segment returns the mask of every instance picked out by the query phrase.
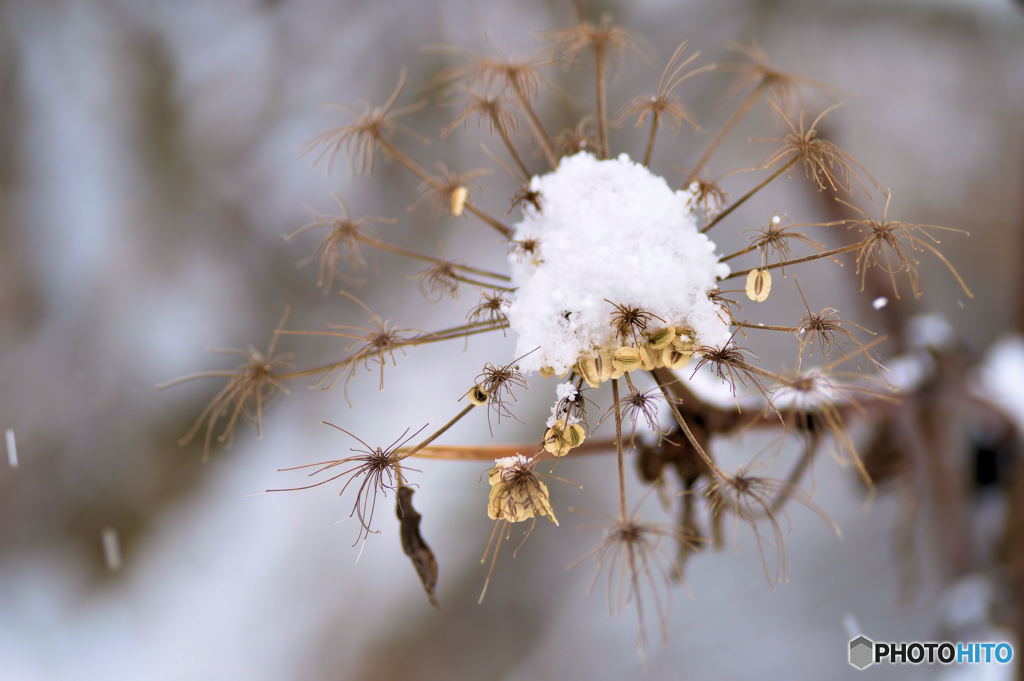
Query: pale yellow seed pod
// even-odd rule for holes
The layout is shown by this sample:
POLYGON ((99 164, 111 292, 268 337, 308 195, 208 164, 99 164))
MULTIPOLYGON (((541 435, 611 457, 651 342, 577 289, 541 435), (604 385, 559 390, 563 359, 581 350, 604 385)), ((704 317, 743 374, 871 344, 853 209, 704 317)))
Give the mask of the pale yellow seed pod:
POLYGON ((556 456, 562 456, 564 452, 560 453, 564 446, 563 430, 566 422, 562 419, 559 419, 550 427, 545 432, 543 440, 544 449, 556 456))
POLYGON ((602 383, 610 379, 613 369, 613 358, 612 353, 608 350, 603 348, 598 351, 597 364, 599 383, 602 383))
POLYGON ((577 371, 591 389, 599 387, 600 381, 598 374, 597 361, 595 357, 584 357, 577 360, 577 371))
POLYGON ((511 522, 519 522, 537 517, 548 516, 555 525, 559 525, 551 504, 547 485, 533 477, 514 482, 501 481, 501 472, 499 468, 497 475, 490 475, 489 480, 494 478, 489 496, 487 512, 489 517, 496 520, 501 519, 511 522))
POLYGON ((651 359, 652 369, 660 368, 665 366, 663 359, 663 354, 665 349, 671 349, 671 344, 668 348, 656 349, 648 346, 648 352, 651 359))
POLYGON ((676 337, 676 331, 674 327, 668 327, 655 332, 649 336, 649 346, 654 349, 660 350, 671 344, 676 337))
POLYGON ((566 424, 564 419, 559 419, 550 427, 546 430, 543 441, 545 450, 557 457, 561 457, 568 453, 571 448, 566 433, 566 424))
POLYGON ((554 369, 549 366, 545 366, 540 368, 539 372, 542 377, 547 378, 554 376, 554 369))
POLYGON ((672 342, 672 346, 681 351, 690 351, 696 347, 695 334, 691 329, 676 327, 676 336, 672 342))
POLYGON ((579 446, 585 439, 585 430, 578 424, 567 425, 565 419, 558 419, 544 434, 544 449, 557 457, 565 456, 572 448, 579 446))
POLYGON ((656 356, 660 356, 660 350, 652 350, 645 346, 640 348, 641 365, 640 368, 646 371, 653 370, 656 366, 656 356))
POLYGON ((749 299, 756 302, 763 302, 768 298, 771 288, 771 276, 770 271, 763 269, 755 269, 750 271, 747 277, 745 289, 746 294, 749 299))
POLYGON ((685 338, 677 338, 667 349, 671 349, 685 353, 691 353, 695 350, 696 346, 694 343, 685 338))
POLYGON ((565 438, 569 444, 570 448, 578 447, 585 440, 586 434, 584 427, 577 423, 574 423, 565 430, 565 438))
POLYGON ((613 357, 612 363, 615 368, 625 371, 630 371, 642 366, 641 348, 630 346, 622 346, 615 350, 613 357))
POLYGON ((469 400, 473 405, 480 406, 486 403, 488 399, 488 393, 478 385, 477 385, 470 389, 467 393, 469 400))
POLYGON ((670 369, 677 370, 685 368, 689 363, 692 356, 692 351, 682 351, 674 347, 662 349, 661 360, 663 366, 670 369))
POLYGON ((464 186, 458 186, 451 192, 451 209, 452 215, 457 217, 462 215, 468 196, 468 189, 464 186))

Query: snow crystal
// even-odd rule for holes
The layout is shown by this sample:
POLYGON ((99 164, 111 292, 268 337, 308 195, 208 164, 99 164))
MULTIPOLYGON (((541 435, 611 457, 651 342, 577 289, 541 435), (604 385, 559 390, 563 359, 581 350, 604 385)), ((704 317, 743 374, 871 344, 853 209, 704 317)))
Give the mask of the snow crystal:
POLYGON ((119 570, 122 564, 122 560, 120 542, 119 536, 116 530, 110 527, 106 527, 102 529, 101 540, 106 564, 109 570, 114 571, 119 570))
POLYGON ((541 210, 526 204, 521 221, 515 225, 515 239, 533 238, 539 241, 539 252, 532 258, 510 254, 513 284, 518 288, 507 311, 508 320, 517 337, 517 355, 526 355, 519 363, 524 372, 550 367, 558 374, 567 371, 580 356, 616 344, 612 304, 633 306, 664 319, 667 324, 693 328, 698 344, 721 346, 729 341, 729 328, 718 305, 708 299, 707 292, 716 287, 716 280, 729 274, 728 266, 718 261, 715 244, 698 230, 695 215, 686 207, 693 194, 686 190, 672 190, 666 181, 623 155, 611 160, 599 160, 586 151, 562 159, 556 171, 532 178, 530 189, 539 193, 541 210))
POLYGON ((18 468, 18 459, 16 445, 15 434, 13 429, 9 428, 5 430, 6 447, 9 466, 13 468, 18 468))
POLYGON ((556 397, 560 400, 566 400, 573 401, 578 393, 576 387, 569 382, 558 383, 556 387, 556 397))
POLYGON ((520 454, 516 454, 516 455, 508 457, 499 458, 494 461, 497 468, 512 468, 516 466, 524 466, 529 464, 530 459, 520 454))
POLYGON ((872 303, 872 307, 876 310, 880 310, 886 307, 888 303, 888 299, 884 296, 880 296, 875 299, 872 303))

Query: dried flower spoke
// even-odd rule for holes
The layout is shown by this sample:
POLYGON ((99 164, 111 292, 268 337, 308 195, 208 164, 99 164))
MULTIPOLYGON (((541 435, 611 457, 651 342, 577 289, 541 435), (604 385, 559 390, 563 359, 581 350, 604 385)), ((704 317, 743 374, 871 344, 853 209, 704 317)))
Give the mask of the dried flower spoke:
MULTIPOLYGON (((245 358, 245 362, 232 371, 213 371, 190 374, 158 385, 157 389, 165 389, 192 380, 204 378, 229 378, 227 384, 202 411, 192 427, 179 441, 179 446, 186 446, 205 426, 203 461, 208 460, 216 425, 227 416, 227 422, 217 440, 229 444, 240 416, 255 425, 258 437, 262 437, 262 411, 264 406, 280 392, 289 393, 280 376, 280 370, 288 367, 291 354, 276 354, 278 336, 275 332, 264 354, 250 345, 248 349, 233 348, 213 350, 218 354, 236 355, 245 358)), ((286 323, 290 310, 286 309, 279 323, 278 329, 286 323)))
POLYGON ((872 196, 862 175, 876 187, 882 188, 865 168, 850 155, 831 142, 818 136, 817 126, 826 115, 842 105, 837 103, 822 111, 807 127, 806 122, 807 112, 801 112, 796 123, 774 102, 769 99, 769 103, 784 121, 791 132, 782 138, 759 138, 752 141, 780 142, 781 146, 759 166, 764 170, 780 164, 777 174, 788 168, 791 177, 797 162, 801 164, 806 177, 814 181, 819 190, 842 191, 851 194, 854 180, 868 197, 872 196))
POLYGON ((866 273, 869 268, 877 267, 890 276, 895 297, 900 298, 896 275, 905 272, 915 298, 920 297, 919 276, 919 263, 915 254, 927 251, 936 257, 946 266, 968 297, 973 298, 973 294, 954 267, 935 245, 941 243, 930 231, 935 230, 966 234, 965 230, 935 225, 914 224, 901 221, 891 221, 887 219, 889 205, 893 196, 888 190, 881 220, 870 218, 861 208, 840 199, 836 199, 858 213, 860 217, 846 221, 847 228, 860 230, 864 235, 857 251, 857 273, 861 275, 861 290, 864 291, 866 273))
POLYGON ((351 124, 334 128, 311 139, 304 147, 304 153, 311 153, 320 150, 315 159, 316 164, 326 157, 329 174, 332 169, 335 156, 342 150, 352 159, 353 169, 369 175, 373 169, 376 148, 397 132, 421 142, 427 141, 407 127, 396 122, 397 117, 422 109, 426 104, 426 100, 402 107, 394 108, 407 80, 407 72, 403 70, 395 88, 383 105, 376 107, 364 102, 362 111, 357 111, 341 104, 330 104, 328 108, 339 110, 354 119, 351 124))
POLYGON ((400 458, 396 452, 421 433, 426 425, 409 435, 409 429, 405 430, 398 438, 386 447, 372 447, 353 433, 330 422, 322 421, 326 425, 335 428, 355 440, 361 447, 351 448, 355 455, 334 460, 277 469, 281 472, 308 469, 314 469, 307 476, 312 477, 328 472, 334 473, 316 482, 296 487, 271 489, 266 492, 293 491, 309 489, 327 484, 337 480, 346 480, 338 494, 342 496, 349 487, 356 483, 356 494, 352 510, 347 517, 356 517, 360 525, 353 547, 365 541, 369 534, 378 534, 379 530, 373 529, 372 524, 378 494, 389 491, 396 492, 401 480, 401 474, 398 469, 400 458), (339 467, 344 469, 336 473, 332 472, 339 467))

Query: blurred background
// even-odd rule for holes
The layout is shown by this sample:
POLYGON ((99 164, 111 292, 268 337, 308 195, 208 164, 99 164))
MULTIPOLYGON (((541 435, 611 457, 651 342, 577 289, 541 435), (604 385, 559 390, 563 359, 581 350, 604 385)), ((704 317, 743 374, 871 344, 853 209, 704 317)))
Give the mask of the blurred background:
MULTIPOLYGON (((609 92, 611 110, 655 89, 662 66, 682 39, 710 60, 728 60, 727 43, 756 39, 777 66, 828 83, 847 104, 827 119, 827 133, 895 191, 890 217, 967 228, 972 236, 944 238, 943 248, 976 294, 968 300, 942 265, 923 257, 922 299, 905 296, 876 311, 850 271, 822 265, 799 273, 812 303, 893 335, 886 356, 930 344, 944 374, 930 404, 957 426, 938 463, 886 472, 870 505, 853 473, 824 457, 814 472, 814 497, 844 530, 840 542, 813 515, 794 509, 786 546, 789 582, 768 588, 751 538, 741 529, 734 550, 699 555, 688 565, 687 586, 674 588, 668 645, 637 655, 634 613, 608 618, 603 584, 588 596, 591 565, 564 569, 600 541, 568 507, 614 511, 612 458, 566 461, 557 471, 585 488, 552 483, 562 527, 541 524, 514 560, 506 548, 483 605, 475 604, 486 570, 479 562, 491 526, 484 514, 486 464, 421 461, 416 502, 425 536, 440 560, 440 612, 430 608, 401 548, 388 503, 357 566, 350 498, 327 486, 299 493, 264 494, 302 479, 275 469, 343 456, 351 443, 321 419, 352 427, 368 442, 391 442, 404 428, 445 422, 484 363, 510 361, 514 339, 492 338, 412 350, 386 371, 384 393, 371 373, 352 381, 350 408, 340 387, 326 394, 298 383, 266 413, 261 440, 247 425, 204 465, 200 443, 179 449, 176 442, 221 384, 201 382, 159 393, 155 384, 195 370, 232 368, 234 360, 206 353, 207 346, 265 347, 285 305, 293 306, 290 328, 316 329, 365 317, 351 303, 316 290, 315 267, 298 267, 317 239, 281 240, 309 218, 301 205, 331 213, 330 190, 341 192, 354 214, 397 217, 388 234, 405 245, 502 269, 504 250, 480 224, 409 207, 418 184, 394 164, 379 163, 372 177, 351 177, 341 162, 330 177, 299 153, 303 142, 340 121, 323 102, 383 101, 404 66, 411 73, 405 103, 427 94, 424 85, 449 59, 420 49, 438 43, 486 47, 485 34, 510 54, 534 52, 539 30, 569 26, 569 3, 399 0, 385 4, 284 0, 204 2, 7 0, 0 12, 0 427, 17 438, 17 467, 0 460, 0 679, 357 679, 710 678, 855 678, 845 652, 852 631, 880 640, 1015 640, 1024 625, 1021 579, 1024 482, 1014 482, 1024 369, 1021 359, 1024 143, 1024 12, 1011 0, 794 0, 600 3, 586 8, 594 19, 606 11, 647 40, 655 66, 627 58, 609 92), (998 404, 1000 416, 971 416, 970 395, 998 404), (932 321, 904 334, 904 322, 924 313, 932 321)), ((427 306, 410 276, 420 268, 383 256, 357 291, 381 317, 406 328, 439 328, 462 320, 475 295, 427 306)), ((712 73, 689 82, 679 91, 704 128, 660 138, 652 168, 678 185, 736 103, 722 101, 730 76, 712 73)), ((833 218, 820 196, 796 178, 779 182, 738 213, 718 242, 722 252, 746 242, 741 225, 759 226, 774 209, 798 221, 833 218)), ((431 106, 405 121, 433 143, 404 145, 421 162, 461 169, 488 165, 475 130, 438 139, 457 111, 431 106)), ((759 163, 773 147, 745 140, 779 133, 778 119, 762 103, 712 162, 712 174, 759 163)), ((540 114, 552 129, 570 126, 590 107, 589 72, 555 73, 566 94, 544 99, 540 114)), ((552 386, 538 378, 515 408, 526 425, 502 421, 495 442, 530 442, 551 404, 552 386)), ((1012 678, 1017 669, 876 667, 878 678, 1012 678)), ((338 339, 289 337, 280 345, 306 366, 339 355, 338 339)), ((504 216, 513 185, 499 169, 475 201, 504 216)), ((714 444, 722 457, 743 461, 775 437, 753 435, 714 444)), ((489 441, 483 418, 466 420, 444 436, 451 444, 489 441)), ((645 133, 626 124, 612 132, 613 149, 640 154, 645 133)), ((800 315, 800 300, 783 296, 765 303, 766 318, 800 315)), ((878 431, 856 427, 864 452, 880 449, 878 431)), ((739 196, 749 180, 736 176, 725 189, 739 196)))

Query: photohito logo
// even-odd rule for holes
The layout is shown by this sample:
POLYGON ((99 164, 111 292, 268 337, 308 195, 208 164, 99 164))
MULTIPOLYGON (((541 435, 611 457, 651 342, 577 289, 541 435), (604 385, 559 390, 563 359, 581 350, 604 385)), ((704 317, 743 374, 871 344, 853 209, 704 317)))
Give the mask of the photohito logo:
POLYGON ((860 671, 876 663, 905 664, 970 664, 993 663, 1007 664, 1013 657, 1013 648, 1009 643, 1003 642, 887 642, 875 642, 863 635, 859 635, 849 642, 849 663, 860 671))

